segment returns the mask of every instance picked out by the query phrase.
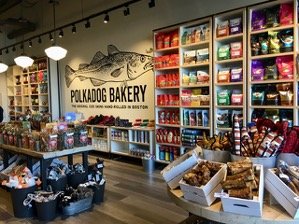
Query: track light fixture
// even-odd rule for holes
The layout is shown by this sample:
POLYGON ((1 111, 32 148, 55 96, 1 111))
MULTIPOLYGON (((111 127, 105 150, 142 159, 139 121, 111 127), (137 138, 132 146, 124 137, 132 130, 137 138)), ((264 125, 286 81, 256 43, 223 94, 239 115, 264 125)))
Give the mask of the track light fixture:
POLYGON ((104 18, 104 23, 107 24, 108 23, 110 19, 108 14, 107 12, 104 18))
POLYGON ((74 23, 72 26, 72 33, 75 34, 76 32, 76 27, 74 23))
POLYGON ((88 19, 85 24, 85 28, 90 28, 91 26, 90 21, 88 19))
POLYGON ((38 42, 40 45, 42 42, 42 40, 40 36, 39 35, 38 42))
POLYGON ((151 8, 155 7, 155 0, 150 0, 148 4, 149 8, 151 8))
POLYGON ((32 46, 32 42, 33 41, 29 40, 29 45, 30 49, 32 46))
POLYGON ((62 38, 64 35, 62 28, 59 33, 59 38, 62 38))
POLYGON ((16 51, 16 47, 14 46, 13 45, 12 51, 15 52, 16 51))
POLYGON ((51 32, 50 34, 49 32, 49 37, 50 41, 54 41, 54 39, 51 32))
POLYGON ((130 15, 130 10, 128 6, 126 6, 126 7, 123 11, 124 16, 126 16, 130 15))

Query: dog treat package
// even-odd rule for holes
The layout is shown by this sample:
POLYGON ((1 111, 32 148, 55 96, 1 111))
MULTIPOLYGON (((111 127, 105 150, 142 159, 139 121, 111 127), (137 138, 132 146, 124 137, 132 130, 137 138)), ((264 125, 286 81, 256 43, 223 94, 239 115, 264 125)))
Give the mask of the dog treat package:
POLYGON ((264 55, 269 53, 269 45, 268 36, 266 35, 259 35, 259 42, 261 47, 260 50, 260 54, 264 55))
POLYGON ((218 70, 217 81, 219 83, 228 83, 230 80, 230 68, 222 68, 218 70))
POLYGON ((262 61, 258 60, 252 60, 251 67, 251 77, 252 81, 263 80, 264 80, 265 71, 264 68, 262 61))
POLYGON ((230 105, 230 90, 227 90, 226 89, 218 91, 217 96, 217 104, 220 105, 230 105))
POLYGON ((284 30, 279 33, 281 45, 280 51, 283 52, 289 52, 293 51, 294 38, 293 34, 293 30, 284 30))
POLYGON ((242 31, 242 18, 240 17, 232 19, 229 20, 229 24, 230 30, 229 28, 230 34, 230 35, 237 34, 241 33, 242 31))
POLYGON ((243 95, 241 90, 236 89, 232 91, 231 98, 231 105, 242 105, 243 103, 243 95))
POLYGON ((279 105, 279 93, 276 91, 270 91, 266 93, 266 101, 267 105, 279 105))
POLYGON ((251 38, 251 54, 252 56, 256 56, 260 54, 261 46, 257 36, 252 35, 251 38))
POLYGON ((209 48, 203 48, 205 49, 200 49, 196 50, 196 63, 204 63, 209 61, 209 48))
POLYGON ((264 104, 265 96, 265 91, 261 89, 264 89, 262 88, 253 88, 252 93, 252 105, 262 105, 264 104))
POLYGON ((264 10, 256 10, 252 12, 252 16, 251 23, 252 30, 257 30, 264 29, 266 26, 266 16, 264 10))
POLYGON ((243 52, 242 43, 243 42, 232 42, 234 43, 230 43, 230 45, 231 51, 230 49, 231 58, 238 58, 242 57, 243 52))
POLYGON ((276 54, 280 52, 280 41, 278 37, 278 32, 273 31, 269 31, 268 33, 269 41, 269 53, 271 53, 276 54))
POLYGON ((228 36, 229 34, 229 21, 227 20, 220 22, 217 24, 217 37, 219 37, 228 36))
POLYGON ((265 68, 265 74, 264 79, 267 80, 277 80, 278 78, 278 74, 277 67, 274 60, 267 60, 267 64, 265 68))
POLYGON ((231 71, 230 81, 233 82, 241 82, 243 79, 243 69, 241 68, 232 68, 231 71))
POLYGON ((218 48, 218 60, 223 60, 230 59, 230 45, 228 44, 221 46, 218 48))
POLYGON ((266 16, 266 25, 268 28, 275 27, 279 26, 279 6, 273 6, 275 7, 268 8, 265 10, 266 16))
POLYGON ((199 84, 208 83, 209 81, 209 76, 208 72, 204 71, 197 71, 197 80, 199 84))
POLYGON ((280 103, 281 101, 280 105, 285 106, 292 106, 293 104, 293 95, 294 95, 292 91, 288 90, 289 91, 279 91, 280 99, 280 103))
POLYGON ((293 64, 294 66, 293 56, 280 56, 276 58, 276 64, 278 68, 279 78, 280 79, 293 79, 294 77, 293 64))
POLYGON ((280 5, 279 16, 280 25, 289 25, 293 24, 294 16, 294 7, 293 3, 284 3, 280 5))
POLYGON ((216 116, 216 121, 217 127, 229 128, 228 127, 230 126, 229 115, 229 111, 227 110, 218 110, 216 116))

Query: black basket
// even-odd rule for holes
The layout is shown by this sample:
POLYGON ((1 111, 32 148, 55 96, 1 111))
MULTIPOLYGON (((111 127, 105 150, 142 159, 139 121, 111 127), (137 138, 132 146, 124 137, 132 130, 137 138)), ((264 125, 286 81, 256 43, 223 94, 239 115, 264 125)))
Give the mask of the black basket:
POLYGON ((47 180, 47 184, 51 186, 51 190, 54 192, 63 191, 65 191, 68 179, 66 175, 61 176, 58 180, 48 179, 47 180))
POLYGON ((56 200, 51 200, 47 202, 35 202, 36 207, 37 211, 37 216, 39 220, 45 221, 49 221, 54 220, 57 214, 57 200, 55 199, 56 200))
POLYGON ((70 216, 87 210, 91 209, 92 205, 92 202, 93 196, 92 196, 85 198, 81 200, 75 202, 71 202, 68 206, 63 207, 62 212, 63 215, 66 216, 70 216))
POLYGON ((35 189, 36 191, 36 186, 26 188, 18 189, 13 188, 10 190, 12 203, 13 207, 14 216, 18 218, 22 218, 33 217, 35 213, 35 209, 34 202, 32 207, 23 205, 23 201, 26 199, 28 194, 30 193, 34 193, 35 189))
POLYGON ((93 190, 94 193, 93 196, 93 203, 99 204, 104 201, 104 197, 105 187, 106 182, 103 183, 105 184, 99 185, 99 184, 92 186, 89 187, 93 190))
POLYGON ((79 184, 84 183, 87 179, 87 172, 83 172, 85 173, 76 173, 68 175, 68 185, 74 188, 77 188, 79 184))

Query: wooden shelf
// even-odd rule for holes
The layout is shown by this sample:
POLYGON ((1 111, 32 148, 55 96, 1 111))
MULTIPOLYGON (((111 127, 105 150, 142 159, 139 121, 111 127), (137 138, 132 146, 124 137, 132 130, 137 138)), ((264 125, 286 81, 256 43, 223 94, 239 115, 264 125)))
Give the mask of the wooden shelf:
POLYGON ((164 48, 160 49, 155 49, 154 51, 157 53, 172 52, 177 50, 178 51, 179 50, 179 46, 175 46, 175 47, 164 48))
POLYGON ((146 143, 133 141, 129 141, 129 143, 139 145, 149 146, 150 144, 151 143, 146 143))
POLYGON ((201 84, 189 85, 181 85, 181 88, 194 88, 205 87, 209 87, 209 84, 207 83, 203 83, 205 84, 201 84))
POLYGON ((189 44, 181 45, 180 44, 180 48, 187 49, 191 49, 197 47, 204 46, 209 44, 209 41, 207 40, 199 42, 189 44))
POLYGON ((220 83, 218 82, 214 84, 217 86, 230 86, 239 85, 243 85, 243 82, 232 82, 220 83))
POLYGON ((221 37, 216 37, 215 40, 216 41, 220 42, 223 41, 237 39, 239 39, 243 37, 243 33, 239 33, 239 34, 230 35, 221 37))
POLYGON ((279 83, 289 83, 294 82, 294 79, 282 79, 278 80, 267 80, 253 81, 249 82, 252 84, 264 84, 279 83))
POLYGON ((153 69, 156 71, 172 70, 179 69, 179 66, 172 66, 174 67, 170 67, 158 68, 153 69))
POLYGON ((218 60, 214 63, 219 64, 231 63, 236 62, 241 62, 245 59, 242 57, 238 58, 232 59, 221 60, 218 60))
POLYGON ((176 128, 180 128, 180 125, 176 124, 163 124, 157 123, 156 126, 163 127, 176 128))
POLYGON ((184 64, 179 67, 183 68, 193 68, 197 67, 208 66, 209 64, 209 62, 203 62, 205 63, 201 63, 189 64, 191 65, 187 64, 184 64))
POLYGON ((178 108, 181 106, 177 105, 173 106, 165 105, 156 105, 156 108, 178 108))
POLYGON ((263 55, 251 56, 250 60, 251 59, 252 60, 259 59, 263 59, 276 57, 281 56, 289 56, 287 55, 293 56, 294 52, 284 52, 284 53, 268 54, 263 55))
POLYGON ((230 108, 235 109, 233 108, 241 109, 245 106, 241 105, 216 105, 216 108, 222 109, 223 108, 230 108))
POLYGON ((279 31, 289 29, 294 29, 295 27, 293 23, 292 25, 288 25, 275 27, 264 29, 251 31, 250 34, 251 35, 259 34, 264 33, 266 33, 270 31, 279 31))
POLYGON ((169 89, 178 89, 181 87, 177 86, 167 86, 163 87, 156 87, 154 88, 158 90, 169 89))
POLYGON ((185 129, 202 129, 209 130, 210 128, 211 127, 201 126, 190 126, 182 125, 181 127, 185 129))
POLYGON ((127 140, 120 140, 112 138, 111 137, 111 141, 125 143, 129 143, 129 141, 127 140))
POLYGON ((295 106, 290 106, 274 105, 252 105, 249 107, 259 109, 293 109, 294 107, 295 106))
POLYGON ((181 108, 188 108, 186 109, 191 108, 196 108, 194 109, 199 108, 210 108, 210 105, 200 105, 198 106, 181 106, 181 108))
POLYGON ((181 145, 168 143, 156 142, 156 144, 161 145, 170 146, 177 147, 181 147, 181 145))

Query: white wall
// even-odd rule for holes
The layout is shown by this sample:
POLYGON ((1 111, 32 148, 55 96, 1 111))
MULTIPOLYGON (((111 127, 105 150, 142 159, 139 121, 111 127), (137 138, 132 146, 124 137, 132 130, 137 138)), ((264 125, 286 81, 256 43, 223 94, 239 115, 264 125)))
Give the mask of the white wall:
MULTIPOLYGON (((207 1, 201 0, 156 0, 156 7, 149 9, 147 5, 148 1, 142 1, 130 7, 131 15, 124 18, 121 10, 110 13, 110 24, 103 24, 103 17, 98 17, 91 20, 91 29, 85 29, 83 24, 77 25, 77 33, 73 35, 69 29, 64 31, 65 36, 57 42, 68 50, 68 56, 59 62, 60 76, 62 85, 62 112, 75 110, 70 102, 70 90, 66 87, 64 79, 64 67, 69 64, 72 68, 77 69, 80 63, 89 63, 96 52, 101 51, 106 54, 107 44, 113 44, 123 51, 131 51, 146 54, 152 47, 152 30, 195 19, 232 9, 261 2, 257 0, 250 1, 246 0, 231 0, 227 1, 219 0, 211 0, 207 1)), ((111 114, 131 119, 138 118, 154 118, 154 80, 153 73, 150 72, 142 76, 142 82, 148 85, 146 96, 146 104, 149 106, 147 110, 112 110, 76 109, 80 112, 84 112, 86 117, 96 114, 111 114)), ((78 19, 82 16, 79 1, 61 1, 61 5, 57 6, 57 26, 65 24, 62 19, 68 22, 78 19)), ((84 16, 106 9, 103 5, 96 4, 96 1, 84 1, 84 16)), ((39 45, 35 43, 32 49, 26 48, 26 53, 40 56, 44 55, 43 49, 50 45, 47 37, 43 37, 43 43, 39 45)), ((88 88, 92 86, 88 81, 80 82, 77 80, 72 84, 72 88, 88 88)), ((44 27, 34 33, 40 33, 47 30, 46 15, 43 15, 43 21, 44 27)), ((10 54, 4 58, 12 63, 12 58, 16 55, 10 54)), ((133 85, 140 85, 140 79, 129 83, 133 85)), ((124 2, 115 0, 112 2, 124 2)), ((49 7, 45 10, 49 11, 49 7)))

